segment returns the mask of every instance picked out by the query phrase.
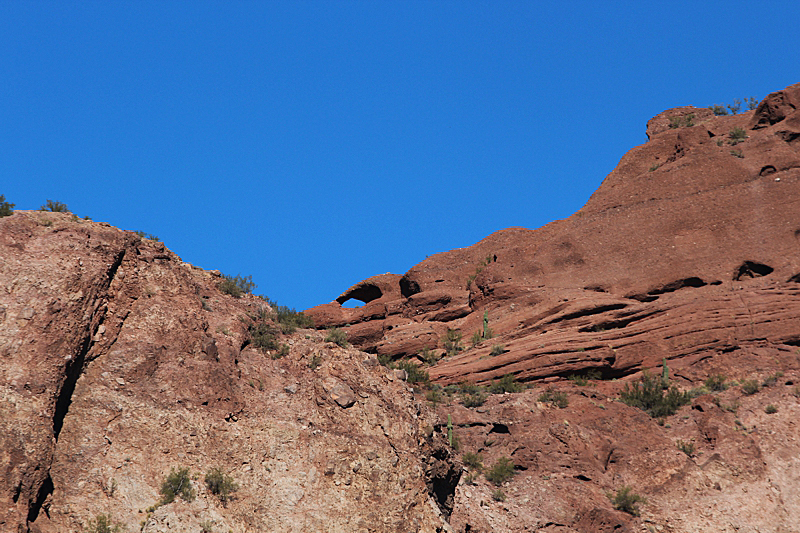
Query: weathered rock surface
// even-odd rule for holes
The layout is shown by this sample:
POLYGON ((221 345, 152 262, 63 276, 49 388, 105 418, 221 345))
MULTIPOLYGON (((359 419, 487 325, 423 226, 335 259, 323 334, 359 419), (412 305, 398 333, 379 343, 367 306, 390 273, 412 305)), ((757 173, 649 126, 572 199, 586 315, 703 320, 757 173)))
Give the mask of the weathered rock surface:
POLYGON ((442 436, 422 429, 435 423, 402 381, 358 351, 322 342, 322 335, 310 330, 283 340, 291 345, 289 356, 275 360, 250 346, 242 318, 266 304, 252 295, 238 300, 217 291, 217 277, 184 263, 161 244, 97 223, 75 220, 67 213, 20 212, 0 220, 0 447, 3 487, 0 493, 0 531, 78 532, 96 515, 108 512, 130 532, 199 531, 202 522, 218 531, 439 531, 447 527, 441 510, 451 506, 455 484, 441 501, 427 486, 437 480, 425 476, 432 464, 452 462, 452 458, 432 458, 445 445, 442 436), (198 496, 193 502, 176 501, 147 512, 159 500, 161 483, 172 468, 189 467, 198 496), (202 477, 213 466, 230 473, 241 487, 226 508, 207 490, 202 477))
POLYGON ((472 333, 482 331, 483 313, 487 311, 495 338, 437 364, 430 376, 442 384, 465 380, 485 382, 511 372, 526 382, 596 369, 608 377, 622 376, 658 364, 664 356, 674 365, 688 365, 744 344, 763 340, 784 345, 800 344, 800 152, 800 88, 798 84, 768 96, 755 110, 732 116, 714 116, 711 110, 685 107, 665 111, 647 123, 648 142, 629 151, 580 212, 536 230, 513 228, 496 232, 475 245, 431 256, 400 277, 387 274, 360 282, 334 302, 307 310, 319 327, 344 326, 353 343, 365 350, 397 358, 413 356, 423 348, 442 348, 442 337, 449 327, 463 332, 465 348, 472 333), (339 304, 353 297, 368 302, 361 308, 343 309, 339 304), (502 356, 488 357, 493 344, 505 345, 502 356), (738 141, 731 136, 738 127, 748 138, 738 141))

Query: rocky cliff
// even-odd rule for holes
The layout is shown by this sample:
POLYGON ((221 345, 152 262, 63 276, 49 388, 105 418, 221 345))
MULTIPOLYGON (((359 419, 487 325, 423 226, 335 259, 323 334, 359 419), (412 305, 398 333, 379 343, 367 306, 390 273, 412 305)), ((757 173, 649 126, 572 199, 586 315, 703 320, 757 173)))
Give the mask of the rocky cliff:
POLYGON ((721 117, 690 106, 665 111, 647 123, 648 143, 629 151, 580 212, 536 230, 516 228, 499 231, 473 246, 432 256, 402 275, 385 274, 359 282, 333 302, 308 310, 318 328, 282 333, 268 302, 248 294, 238 298, 220 291, 220 275, 187 264, 160 243, 67 213, 19 212, 0 220, 0 531, 99 533, 98 516, 130 532, 369 531, 548 532, 793 532, 800 521, 800 353, 800 83, 768 96, 753 112, 721 117), (621 393, 641 388, 642 370, 649 370, 685 400, 675 413, 655 416, 619 401, 621 393), (425 358, 433 385, 413 384, 389 359, 425 358), (169 475, 187 468, 187 497, 165 503, 161 489, 169 475), (204 479, 215 467, 232 477, 239 489, 226 501, 204 479), (323 328, 341 326, 354 348, 327 342, 323 328), (636 494, 647 501, 625 506, 619 494, 636 494), (365 304, 353 310, 340 305, 353 298, 365 304), (512 467, 501 478, 493 465, 512 467), (450 355, 442 343, 451 330, 450 355))

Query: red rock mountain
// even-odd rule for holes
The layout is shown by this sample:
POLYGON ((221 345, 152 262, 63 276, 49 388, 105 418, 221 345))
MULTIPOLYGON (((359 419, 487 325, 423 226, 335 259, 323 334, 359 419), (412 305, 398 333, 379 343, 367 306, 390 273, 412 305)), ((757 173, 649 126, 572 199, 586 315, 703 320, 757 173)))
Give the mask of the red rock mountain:
POLYGON ((584 207, 571 217, 536 230, 503 229, 473 246, 430 257, 402 276, 386 274, 359 282, 334 302, 308 310, 319 329, 284 330, 269 303, 247 294, 239 298, 220 290, 221 274, 192 267, 156 241, 66 213, 18 211, 0 222, 0 532, 131 532, 501 532, 584 533, 795 532, 800 524, 800 303, 800 83, 770 95, 752 112, 723 117, 690 106, 665 111, 647 123, 648 142, 628 153, 584 207), (690 403, 656 418, 618 399, 638 383, 645 368, 660 373, 659 381, 690 393, 690 403), (461 349, 427 368, 434 385, 412 384, 413 374, 378 363, 426 353, 429 362, 441 356, 448 330, 462 332, 461 349), (239 487, 227 500, 206 478, 217 467, 239 487), (327 326, 342 326, 354 348, 325 340, 327 326), (170 502, 161 491, 172 474, 187 491, 170 502), (351 298, 365 303, 357 310, 340 307, 351 298), (509 374, 526 383, 526 387, 496 378, 509 374), (494 335, 484 336, 484 316, 494 335))

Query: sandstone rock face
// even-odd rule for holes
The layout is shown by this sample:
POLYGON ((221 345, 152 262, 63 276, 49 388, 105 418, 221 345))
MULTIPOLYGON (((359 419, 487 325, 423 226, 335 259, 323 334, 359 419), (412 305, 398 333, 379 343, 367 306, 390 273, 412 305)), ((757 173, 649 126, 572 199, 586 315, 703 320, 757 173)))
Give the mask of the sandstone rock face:
POLYGON ((322 342, 322 335, 311 330, 282 339, 290 345, 289 355, 275 360, 252 347, 242 317, 255 314, 265 303, 252 295, 238 300, 217 291, 218 278, 183 262, 161 244, 94 222, 74 220, 69 214, 20 212, 0 220, 0 450, 3 487, 0 496, 0 531, 79 532, 97 515, 108 513, 128 531, 199 531, 202 523, 217 531, 397 531, 445 531, 445 514, 451 509, 455 484, 438 496, 427 485, 439 484, 430 466, 453 464, 440 433, 422 431, 436 420, 418 404, 405 383, 363 353, 322 342), (189 468, 197 499, 157 506, 161 484, 172 468, 189 468), (203 484, 204 473, 216 466, 231 474, 240 487, 226 507, 203 484))
POLYGON ((800 344, 800 221, 800 83, 768 96, 755 110, 732 116, 714 116, 710 110, 687 107, 665 111, 648 122, 648 142, 628 152, 583 208, 574 215, 536 230, 513 228, 494 233, 477 244, 430 257, 399 278, 385 275, 365 280, 333 302, 307 310, 319 327, 345 326, 353 342, 363 349, 394 358, 413 357, 425 347, 443 349, 442 338, 448 328, 461 330, 465 349, 471 334, 482 331, 485 311, 495 336, 454 357, 444 359, 431 370, 431 377, 443 384, 468 381, 487 382, 510 372, 526 382, 598 369, 605 377, 619 377, 656 365, 666 356, 672 365, 685 366, 744 344, 763 340, 786 345, 800 344), (375 286, 363 308, 341 309, 340 302, 366 294, 367 286, 375 286), (502 356, 488 357, 494 344, 505 346, 502 356))

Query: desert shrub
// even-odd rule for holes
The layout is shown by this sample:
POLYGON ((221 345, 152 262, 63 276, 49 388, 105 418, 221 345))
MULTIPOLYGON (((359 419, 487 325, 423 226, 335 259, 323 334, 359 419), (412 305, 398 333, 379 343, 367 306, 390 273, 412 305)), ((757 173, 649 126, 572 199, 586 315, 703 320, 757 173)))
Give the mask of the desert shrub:
POLYGON ((84 533, 117 533, 122 531, 121 524, 113 522, 110 514, 98 514, 94 519, 90 519, 84 533))
POLYGON ((137 230, 133 232, 138 236, 144 239, 147 239, 155 241, 160 241, 159 237, 156 236, 152 234, 147 233, 143 231, 142 231, 137 230))
POLYGON ((271 323, 267 322, 262 319, 248 324, 248 332, 250 336, 251 342, 254 346, 264 352, 275 350, 279 348, 276 338, 278 331, 271 323))
POLYGON ((418 355, 423 362, 430 366, 434 366, 439 359, 439 355, 434 351, 425 346, 419 353, 418 355))
POLYGON ((467 452, 461 457, 465 465, 474 470, 480 471, 483 469, 482 456, 478 453, 467 452))
POLYGON ((443 347, 448 356, 455 355, 464 349, 461 345, 462 335, 460 331, 448 328, 443 340, 443 347))
POLYGON ((276 360, 286 356, 290 354, 290 349, 289 345, 281 343, 278 347, 276 352, 272 354, 271 359, 276 360))
POLYGON ((554 406, 562 409, 568 407, 568 397, 566 393, 560 391, 556 391, 552 389, 548 389, 538 397, 538 401, 545 403, 549 403, 554 406))
POLYGON ((512 478, 515 474, 514 465, 511 459, 506 457, 500 457, 495 464, 484 474, 487 480, 499 486, 512 478))
POLYGON ((219 290, 225 294, 231 295, 236 298, 240 298, 244 294, 250 294, 255 287, 256 289, 256 284, 252 282, 252 276, 248 276, 244 277, 240 275, 234 277, 223 275, 223 279, 218 285, 219 290))
POLYGON ((690 127, 694 125, 693 121, 695 116, 693 113, 691 113, 684 116, 676 117, 678 116, 670 117, 670 122, 669 127, 673 129, 677 128, 686 127, 690 127))
POLYGON ((493 345, 490 351, 490 355, 492 356, 496 356, 501 354, 505 352, 505 346, 503 345, 499 345, 495 344, 497 345, 493 345))
POLYGON ((729 133, 730 144, 734 145, 744 141, 744 140, 748 138, 746 131, 740 127, 734 127, 729 133))
POLYGON ((704 383, 706 388, 711 391, 723 391, 729 387, 726 383, 726 377, 721 374, 716 374, 707 378, 704 383))
POLYGON ((377 357, 379 364, 385 367, 392 369, 396 368, 396 365, 392 359, 391 355, 379 354, 377 357))
POLYGON ((462 403, 465 407, 470 408, 482 406, 485 402, 488 396, 487 393, 482 390, 478 390, 478 391, 466 393, 462 393, 461 400, 462 398, 462 403))
POLYGON ((677 448, 687 455, 691 457, 695 451, 695 445, 693 442, 689 441, 678 440, 676 443, 677 448))
POLYGON ((573 374, 569 376, 568 375, 568 379, 575 384, 579 386, 584 386, 588 385, 589 381, 585 376, 577 375, 573 374))
POLYGON ((714 105, 709 106, 709 109, 717 116, 724 116, 729 114, 728 112, 723 105, 714 104, 714 105))
POLYGON ((13 214, 13 208, 15 205, 14 203, 10 203, 6 201, 4 195, 0 195, 0 217, 9 216, 13 214))
POLYGON ((744 155, 742 151, 740 150, 736 150, 732 149, 731 151, 730 149, 730 154, 738 158, 744 158, 744 155))
POLYGON ((503 502, 506 500, 506 496, 504 492, 500 489, 497 489, 492 492, 492 496, 493 500, 499 502, 503 502))
POLYGON ((652 418, 660 418, 674 414, 682 406, 687 404, 692 400, 687 392, 680 392, 675 385, 664 391, 662 387, 662 379, 652 377, 646 370, 638 382, 631 384, 626 384, 620 395, 621 401, 627 405, 641 409, 648 413, 652 418))
POLYGON ((491 394, 502 394, 506 392, 513 393, 522 391, 525 386, 517 382, 512 374, 508 374, 497 380, 492 382, 488 389, 491 394))
POLYGON ((748 97, 750 98, 745 98, 745 101, 748 107, 748 110, 752 110, 756 109, 759 104, 758 100, 754 97, 748 97))
POLYGON ((768 405, 767 405, 764 410, 766 414, 773 414, 777 412, 778 410, 776 406, 772 404, 768 405))
POLYGON ((280 305, 265 296, 259 296, 272 307, 271 318, 279 324, 281 331, 285 334, 290 334, 299 328, 304 328, 313 327, 313 320, 301 312, 287 306, 280 305))
POLYGON ((338 327, 331 327, 328 331, 324 339, 325 342, 331 342, 336 344, 344 348, 348 346, 347 337, 346 333, 338 327))
POLYGON ((628 513, 635 516, 639 515, 638 503, 645 503, 648 501, 644 497, 638 494, 634 493, 632 488, 628 486, 624 486, 617 490, 615 495, 609 497, 615 509, 628 513))
POLYGON ((748 395, 752 395, 758 392, 760 388, 758 381, 754 379, 749 379, 747 380, 743 380, 741 384, 741 389, 744 394, 748 395))
POLYGON ((653 172, 659 168, 660 168, 661 164, 659 163, 654 163, 649 167, 649 171, 652 172, 653 172))
POLYGON ((321 365, 322 361, 322 359, 320 355, 316 354, 314 355, 313 355, 309 361, 308 366, 311 370, 313 370, 317 368, 321 365))
POLYGON ((476 331, 477 332, 474 332, 471 338, 471 343, 473 348, 475 347, 482 342, 483 338, 480 332, 476 331))
POLYGON ((428 372, 422 369, 416 364, 407 360, 402 360, 397 363, 397 368, 404 370, 408 374, 407 381, 409 383, 429 383, 430 380, 428 372))
POLYGON ((40 211, 61 212, 68 212, 68 208, 66 204, 57 201, 53 201, 48 199, 45 205, 40 206, 40 211))
POLYGON ((741 108, 742 103, 740 99, 736 99, 735 98, 732 104, 727 105, 727 108, 732 112, 730 113, 734 115, 738 113, 741 108))
POLYGON ((201 533, 213 533, 213 523, 209 520, 205 520, 199 524, 201 529, 201 533))
POLYGON ((188 502, 193 501, 195 497, 195 491, 191 484, 188 468, 178 468, 176 471, 173 467, 170 473, 162 483, 160 490, 162 496, 161 503, 166 504, 173 502, 176 496, 180 496, 184 500, 188 502))
POLYGON ((432 386, 430 390, 427 391, 425 396, 427 401, 431 402, 434 408, 438 405, 444 402, 445 397, 440 386, 432 386))
POLYGON ((772 375, 771 375, 764 379, 762 383, 762 387, 769 387, 775 385, 777 382, 778 378, 783 377, 784 373, 779 371, 772 375))
POLYGON ((238 490, 238 485, 235 481, 232 476, 225 474, 223 470, 219 467, 214 467, 207 472, 205 478, 205 483, 211 493, 214 494, 224 505, 229 500, 232 493, 238 490))

